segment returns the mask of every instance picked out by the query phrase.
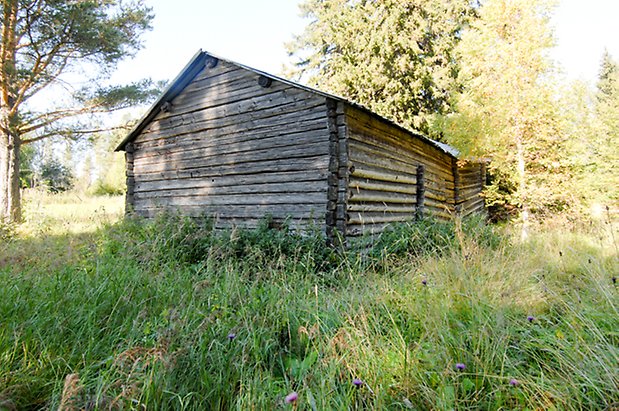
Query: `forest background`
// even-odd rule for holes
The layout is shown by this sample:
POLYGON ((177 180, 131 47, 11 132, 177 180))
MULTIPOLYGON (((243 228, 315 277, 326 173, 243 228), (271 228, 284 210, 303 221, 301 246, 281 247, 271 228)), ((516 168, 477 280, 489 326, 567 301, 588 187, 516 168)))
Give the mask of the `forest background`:
MULTIPOLYGON (((298 35, 286 43, 287 59, 273 50, 265 51, 261 62, 255 53, 248 53, 247 59, 260 68, 273 68, 283 60, 283 75, 361 103, 380 114, 456 147, 465 155, 490 159, 491 177, 485 199, 496 219, 520 218, 527 225, 530 216, 541 218, 559 214, 573 218, 593 213, 599 215, 606 205, 615 210, 618 200, 619 158, 617 145, 619 102, 617 62, 606 48, 596 57, 597 75, 592 79, 573 79, 574 65, 565 55, 567 35, 561 25, 566 21, 565 4, 547 1, 497 1, 475 2, 456 0, 427 3, 416 1, 397 2, 347 1, 301 2, 301 17, 285 24, 278 30, 294 30, 298 35), (563 45, 558 49, 554 27, 562 34, 563 45), (553 60, 558 56, 571 65, 567 76, 561 61, 553 60)), ((126 127, 114 131, 97 133, 85 139, 50 138, 23 147, 20 176, 22 187, 44 186, 53 191, 72 189, 98 194, 118 194, 124 191, 123 155, 111 151, 126 132, 126 127)), ((152 41, 133 63, 124 61, 110 81, 121 81, 136 75, 149 76, 139 63, 152 57, 152 41)), ((112 118, 96 119, 107 124, 131 124, 144 109, 138 106, 112 118)), ((225 45, 213 44, 214 51, 245 61, 238 50, 228 54, 225 45)), ((210 41, 202 42, 195 33, 189 43, 200 42, 208 49, 210 41)), ((155 32, 146 34, 152 38, 160 38, 155 16, 155 32)), ((573 52, 590 55, 575 43, 573 52)), ((262 36, 276 35, 275 31, 266 29, 262 36)), ((599 39, 613 48, 613 39, 599 39)), ((166 65, 170 67, 182 66, 183 60, 166 65)), ((277 12, 289 14, 289 4, 277 12)), ((603 10, 604 4, 594 3, 592 7, 603 10)), ((153 2, 155 12, 163 6, 153 2)), ((177 8, 176 19, 184 14, 177 8)))

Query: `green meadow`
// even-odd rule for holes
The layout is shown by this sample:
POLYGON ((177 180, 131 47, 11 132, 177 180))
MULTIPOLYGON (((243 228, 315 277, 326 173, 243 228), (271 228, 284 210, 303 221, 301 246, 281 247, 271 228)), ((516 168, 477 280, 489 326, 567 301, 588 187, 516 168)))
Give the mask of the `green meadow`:
POLYGON ((265 225, 257 230, 214 231, 208 221, 168 216, 152 221, 122 218, 123 198, 27 193, 24 225, 0 228, 0 409, 122 410, 261 410, 284 409, 307 410, 383 409, 402 410, 613 410, 619 408, 619 233, 619 224, 608 216, 599 220, 567 224, 551 223, 535 228, 528 241, 521 243, 514 227, 489 225, 479 218, 446 222, 424 221, 401 225, 367 245, 340 252, 326 248, 319 233, 301 236, 265 225))

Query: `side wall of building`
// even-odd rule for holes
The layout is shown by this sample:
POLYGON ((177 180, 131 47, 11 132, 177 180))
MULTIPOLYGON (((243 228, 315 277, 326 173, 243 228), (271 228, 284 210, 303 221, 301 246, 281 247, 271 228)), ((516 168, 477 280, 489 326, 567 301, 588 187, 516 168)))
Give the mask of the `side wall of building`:
POLYGON ((484 201, 481 193, 485 184, 486 176, 486 165, 482 162, 461 162, 458 167, 458 186, 457 209, 461 216, 467 216, 474 213, 481 213, 484 209, 484 201))
POLYGON ((347 226, 347 235, 352 237, 368 233, 380 233, 389 223, 411 220, 420 214, 435 216, 441 218, 452 218, 455 210, 455 182, 453 168, 453 157, 426 141, 354 107, 346 106, 346 126, 348 134, 348 155, 350 163, 350 171, 347 204, 348 221, 347 226))
POLYGON ((253 227, 266 215, 271 215, 276 221, 289 217, 291 226, 300 226, 310 223, 323 225, 327 201, 329 154, 329 134, 325 98, 295 87, 263 77, 256 73, 216 59, 215 67, 205 67, 177 97, 162 106, 162 110, 126 149, 128 161, 128 202, 136 214, 149 217, 163 211, 176 211, 189 216, 212 216, 217 226, 239 225, 253 227))

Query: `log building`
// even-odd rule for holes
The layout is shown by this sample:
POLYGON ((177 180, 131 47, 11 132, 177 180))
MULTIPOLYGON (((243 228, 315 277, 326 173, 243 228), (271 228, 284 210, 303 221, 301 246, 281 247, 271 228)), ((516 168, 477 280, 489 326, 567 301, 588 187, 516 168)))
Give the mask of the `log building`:
POLYGON ((173 81, 119 146, 126 154, 127 193, 126 200, 127 210, 148 218, 162 211, 177 211, 184 215, 213 217, 216 225, 223 227, 234 225, 253 227, 268 214, 275 222, 287 220, 292 228, 303 228, 309 224, 318 225, 331 240, 338 232, 345 238, 380 232, 389 224, 429 215, 444 218, 478 212, 485 206, 480 195, 485 179, 485 163, 459 160, 455 149, 404 128, 352 102, 200 51, 173 81))

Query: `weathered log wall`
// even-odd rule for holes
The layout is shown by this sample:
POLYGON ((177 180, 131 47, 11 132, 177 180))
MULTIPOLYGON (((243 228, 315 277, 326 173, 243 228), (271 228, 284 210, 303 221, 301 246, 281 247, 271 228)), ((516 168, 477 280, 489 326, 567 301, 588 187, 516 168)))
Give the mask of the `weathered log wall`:
POLYGON ((355 107, 346 106, 346 123, 348 135, 348 153, 350 164, 349 188, 347 200, 348 223, 346 229, 347 235, 356 236, 366 233, 377 233, 382 231, 388 223, 405 221, 418 217, 421 213, 442 218, 449 218, 453 215, 455 206, 454 175, 452 168, 453 157, 430 143, 368 113, 355 107), (418 184, 418 176, 423 176, 423 184, 418 184))
POLYGON ((329 155, 329 131, 324 97, 278 81, 266 82, 259 74, 219 60, 216 65, 208 64, 179 95, 163 106, 162 110, 132 143, 131 163, 132 183, 131 200, 134 213, 148 217, 165 210, 176 210, 185 215, 193 216, 208 215, 214 217, 217 226, 241 225, 253 228, 266 214, 278 219, 290 218, 291 225, 296 227, 312 223, 323 225, 327 199, 329 155))
POLYGON ((458 186, 457 209, 462 217, 468 216, 473 213, 478 213, 483 211, 484 207, 484 201, 480 194, 485 184, 486 174, 486 170, 485 163, 471 162, 461 162, 458 166, 458 172, 459 182, 458 186))

